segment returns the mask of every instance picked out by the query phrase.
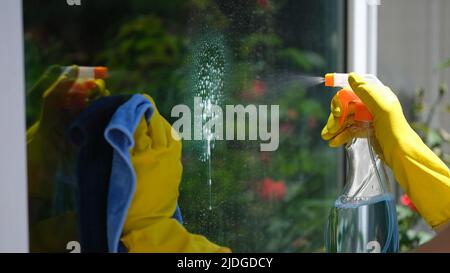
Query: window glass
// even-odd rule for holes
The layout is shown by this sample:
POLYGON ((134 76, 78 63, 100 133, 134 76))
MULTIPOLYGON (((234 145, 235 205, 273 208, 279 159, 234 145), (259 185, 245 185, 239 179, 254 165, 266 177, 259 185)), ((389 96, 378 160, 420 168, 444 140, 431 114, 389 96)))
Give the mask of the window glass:
MULTIPOLYGON (((321 0, 315 1, 281 0, 215 1, 211 0, 131 1, 112 0, 92 1, 39 1, 23 0, 27 105, 27 137, 31 251, 70 251, 79 240, 79 197, 90 193, 78 191, 77 176, 78 149, 67 140, 66 128, 83 111, 84 101, 73 97, 68 107, 60 106, 63 102, 44 96, 61 72, 54 65, 106 66, 110 75, 105 80, 110 95, 121 94, 146 93, 152 96, 161 114, 172 124, 180 120, 172 113, 175 105, 186 105, 191 111, 190 125, 183 129, 183 172, 178 203, 182 213, 185 227, 191 232, 203 235, 215 243, 229 247, 235 252, 319 252, 324 250, 324 226, 338 186, 338 154, 319 137, 328 115, 332 93, 319 83, 325 72, 344 71, 344 1, 321 0), (243 139, 239 140, 237 131, 233 141, 216 139, 219 125, 204 132, 199 141, 194 139, 198 124, 194 111, 196 106, 209 108, 216 104, 223 113, 223 136, 243 128, 243 139), (228 130, 227 105, 235 108, 241 105, 256 115, 246 114, 245 119, 233 118, 235 126, 228 130), (264 129, 261 121, 267 121, 268 127, 264 129), (264 106, 269 111, 265 119, 264 106)), ((211 118, 200 116, 200 124, 205 125, 211 118)))

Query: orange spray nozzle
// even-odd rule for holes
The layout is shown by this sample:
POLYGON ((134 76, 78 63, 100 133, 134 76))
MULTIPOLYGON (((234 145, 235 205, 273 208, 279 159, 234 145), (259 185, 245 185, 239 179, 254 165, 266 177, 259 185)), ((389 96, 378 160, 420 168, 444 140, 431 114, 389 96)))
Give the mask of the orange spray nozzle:
POLYGON ((332 87, 336 86, 334 84, 334 73, 327 73, 325 76, 325 86, 328 87, 332 87))
MULTIPOLYGON (((103 66, 77 66, 77 73, 72 80, 74 81, 70 88, 69 92, 65 95, 64 106, 67 109, 80 109, 86 106, 88 102, 93 90, 99 85, 98 80, 104 79, 108 77, 108 68, 103 66)), ((71 69, 72 67, 63 66, 62 69, 71 69)))
POLYGON ((94 67, 94 77, 97 79, 104 79, 108 77, 108 71, 107 67, 101 66, 96 66, 98 67, 94 67))
MULTIPOLYGON (((354 121, 369 122, 373 121, 373 117, 369 111, 367 107, 360 99, 351 89, 348 82, 348 74, 344 73, 327 73, 324 78, 325 80, 325 86, 330 87, 343 87, 336 95, 339 100, 342 112, 342 114, 339 120, 339 124, 342 126, 348 115, 351 113, 354 115, 354 121)), ((383 85, 375 76, 369 74, 363 75, 368 81, 383 85)))

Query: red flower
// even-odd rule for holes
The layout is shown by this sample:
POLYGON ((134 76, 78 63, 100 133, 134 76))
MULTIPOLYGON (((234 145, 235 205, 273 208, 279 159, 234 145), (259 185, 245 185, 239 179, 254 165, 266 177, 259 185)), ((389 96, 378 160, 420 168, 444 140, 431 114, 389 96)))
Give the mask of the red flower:
POLYGON ((269 4, 269 0, 257 0, 257 4, 262 8, 267 8, 269 4))
POLYGON ((264 95, 266 91, 266 84, 262 81, 258 80, 254 80, 250 88, 243 91, 241 95, 243 99, 248 99, 246 100, 252 99, 256 99, 264 95))
POLYGON ((417 209, 410 199, 406 194, 405 194, 401 196, 401 203, 405 206, 409 207, 412 210, 417 212, 417 209))
POLYGON ((305 239, 303 238, 299 238, 295 240, 291 243, 293 247, 300 248, 306 246, 308 243, 309 242, 305 239))
POLYGON ((285 134, 290 135, 292 133, 293 127, 289 122, 285 122, 280 125, 280 131, 285 134))
POLYGON ((296 110, 292 109, 288 109, 287 116, 289 120, 296 120, 298 117, 298 112, 296 110))
POLYGON ((266 164, 270 163, 270 161, 271 157, 269 152, 260 152, 260 159, 262 163, 266 164))
POLYGON ((311 118, 308 118, 308 127, 312 129, 316 128, 318 124, 317 119, 313 117, 309 117, 311 118))
POLYGON ((253 95, 254 93, 255 97, 259 97, 265 94, 266 90, 266 84, 262 81, 258 80, 254 80, 253 83, 253 95))
POLYGON ((261 182, 261 188, 260 188, 258 193, 260 198, 267 201, 274 200, 282 200, 286 195, 287 189, 285 184, 284 181, 275 181, 270 178, 264 178, 261 182))

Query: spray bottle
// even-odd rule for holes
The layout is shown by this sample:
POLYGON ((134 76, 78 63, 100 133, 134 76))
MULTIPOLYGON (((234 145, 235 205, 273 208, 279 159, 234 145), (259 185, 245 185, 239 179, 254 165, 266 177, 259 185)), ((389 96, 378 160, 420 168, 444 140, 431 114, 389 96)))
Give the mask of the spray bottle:
MULTIPOLYGON (((336 94, 340 100, 342 115, 339 121, 341 126, 350 112, 354 113, 354 125, 349 129, 355 131, 355 137, 345 145, 347 161, 347 168, 344 191, 335 202, 329 216, 326 233, 326 246, 327 252, 352 252, 375 253, 398 252, 398 228, 394 195, 392 193, 390 182, 386 173, 384 164, 375 151, 377 146, 372 124, 373 118, 367 108, 351 89, 348 83, 348 74, 338 73, 333 73, 325 75, 325 86, 343 88, 336 94)), ((362 75, 368 82, 384 86, 374 75, 362 75)))
MULTIPOLYGON (((104 89, 96 88, 97 85, 96 80, 101 79, 106 79, 108 76, 108 71, 107 67, 99 66, 78 66, 75 75, 69 74, 69 80, 73 82, 65 97, 64 104, 64 108, 68 110, 73 110, 76 112, 78 112, 86 107, 87 103, 94 100, 99 97, 108 95, 109 93, 104 89)), ((62 67, 62 72, 69 71, 73 68, 69 66, 62 67)))

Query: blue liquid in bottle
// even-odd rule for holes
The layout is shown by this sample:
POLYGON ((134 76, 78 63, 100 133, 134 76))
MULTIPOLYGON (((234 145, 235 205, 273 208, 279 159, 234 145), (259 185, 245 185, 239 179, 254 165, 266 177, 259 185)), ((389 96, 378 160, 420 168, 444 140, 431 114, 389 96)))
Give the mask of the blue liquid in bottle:
POLYGON ((327 233, 327 248, 329 252, 348 253, 377 253, 398 252, 398 235, 396 211, 394 197, 390 194, 384 194, 371 199, 371 200, 354 203, 343 203, 338 199, 335 204, 330 213, 327 233))
POLYGON ((367 125, 366 134, 354 139, 346 147, 346 153, 348 161, 348 166, 346 178, 346 186, 344 191, 336 201, 330 213, 326 233, 326 246, 327 252, 340 253, 375 253, 398 252, 398 229, 395 200, 390 188, 390 184, 384 168, 384 164, 373 150, 372 144, 375 140, 369 123, 367 125))

